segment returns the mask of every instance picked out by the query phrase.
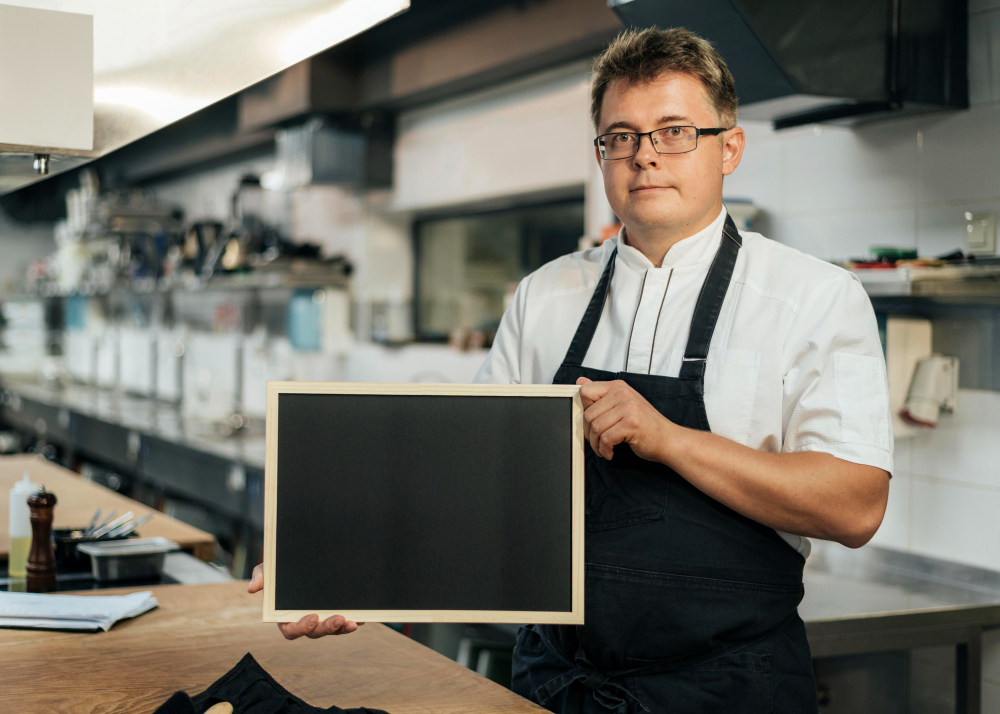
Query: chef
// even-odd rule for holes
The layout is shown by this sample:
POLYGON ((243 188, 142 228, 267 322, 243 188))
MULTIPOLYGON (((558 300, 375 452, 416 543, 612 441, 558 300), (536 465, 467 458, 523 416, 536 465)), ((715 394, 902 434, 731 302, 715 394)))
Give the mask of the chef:
MULTIPOLYGON (((803 594, 802 571, 811 536, 858 548, 872 538, 884 515, 892 466, 892 436, 884 361, 872 306, 857 279, 844 270, 737 227, 722 203, 724 179, 739 166, 746 136, 737 124, 737 97, 731 73, 710 44, 687 30, 649 30, 622 33, 595 62, 592 84, 592 118, 596 131, 595 150, 610 205, 623 224, 619 235, 596 248, 561 257, 526 277, 519 285, 477 379, 482 382, 578 384, 583 399, 586 445, 585 626, 535 626, 520 629, 515 650, 513 690, 555 712, 796 713, 818 711, 808 642, 796 608, 803 594)), ((546 137, 525 136, 542 152, 546 137)))
MULTIPOLYGON (((648 30, 621 34, 595 62, 592 91, 595 154, 611 207, 624 225, 616 239, 547 264, 520 282, 477 382, 578 384, 585 409, 586 463, 585 625, 521 627, 514 655, 513 690, 555 712, 796 713, 818 711, 809 647, 797 607, 803 595, 802 572, 812 536, 859 548, 873 536, 884 515, 892 466, 892 438, 885 369, 874 313, 865 292, 851 273, 735 226, 722 203, 723 179, 738 168, 746 137, 737 123, 737 97, 732 75, 710 44, 687 30, 648 30)), ((359 624, 338 615, 320 622, 315 615, 278 625, 288 639, 354 632, 359 624)), ((544 134, 520 137, 538 153, 549 145, 544 134)), ((264 583, 259 565, 249 590, 259 591, 264 583)))

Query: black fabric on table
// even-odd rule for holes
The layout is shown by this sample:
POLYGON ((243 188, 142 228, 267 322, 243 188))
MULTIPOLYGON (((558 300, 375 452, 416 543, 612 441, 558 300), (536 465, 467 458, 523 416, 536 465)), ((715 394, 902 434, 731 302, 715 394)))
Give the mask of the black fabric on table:
POLYGON ((363 707, 346 709, 334 706, 325 709, 312 706, 290 693, 279 684, 247 653, 236 666, 202 693, 192 697, 184 692, 177 692, 156 710, 153 714, 203 714, 212 706, 220 702, 227 702, 233 705, 234 714, 389 714, 382 710, 363 707))

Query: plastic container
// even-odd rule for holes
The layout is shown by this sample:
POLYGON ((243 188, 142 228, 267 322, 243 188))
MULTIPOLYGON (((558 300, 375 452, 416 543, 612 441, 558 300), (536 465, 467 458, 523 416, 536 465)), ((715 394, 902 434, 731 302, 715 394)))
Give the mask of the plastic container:
POLYGON ((105 542, 83 543, 77 546, 77 550, 91 556, 91 572, 95 580, 103 582, 157 578, 162 575, 166 553, 181 549, 177 543, 161 537, 150 537, 105 542))
POLYGON ((30 523, 30 510, 27 504, 27 500, 30 495, 41 489, 40 485, 32 482, 29 474, 26 470, 23 475, 22 481, 17 482, 11 490, 9 497, 9 526, 10 548, 8 562, 8 573, 10 578, 26 578, 26 565, 30 549, 32 537, 32 531, 30 523))

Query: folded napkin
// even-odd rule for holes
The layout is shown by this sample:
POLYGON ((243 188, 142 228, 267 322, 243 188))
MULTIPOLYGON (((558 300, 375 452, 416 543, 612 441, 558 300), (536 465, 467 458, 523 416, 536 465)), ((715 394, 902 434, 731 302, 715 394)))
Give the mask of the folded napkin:
POLYGON ((92 631, 107 631, 120 620, 137 616, 158 606, 158 602, 149 590, 126 595, 112 596, 90 596, 0 592, 0 627, 92 631))

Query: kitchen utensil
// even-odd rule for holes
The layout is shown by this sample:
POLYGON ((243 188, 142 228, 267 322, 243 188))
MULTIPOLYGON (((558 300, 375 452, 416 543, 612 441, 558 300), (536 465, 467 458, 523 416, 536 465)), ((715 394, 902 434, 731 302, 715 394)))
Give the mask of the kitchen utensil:
POLYGON ((126 523, 118 527, 107 533, 105 537, 109 538, 122 537, 127 535, 150 520, 155 514, 155 510, 150 512, 139 518, 126 523))
POLYGON ((130 520, 134 517, 134 512, 130 511, 127 513, 95 531, 92 535, 96 538, 100 538, 112 530, 130 520))
POLYGON ((93 516, 88 525, 84 530, 84 533, 89 533, 94 527, 100 517, 101 513, 101 509, 97 508, 94 512, 93 516))
POLYGON ((102 527, 108 523, 116 514, 116 510, 112 509, 95 527, 85 534, 87 535, 91 535, 98 529, 102 527))

